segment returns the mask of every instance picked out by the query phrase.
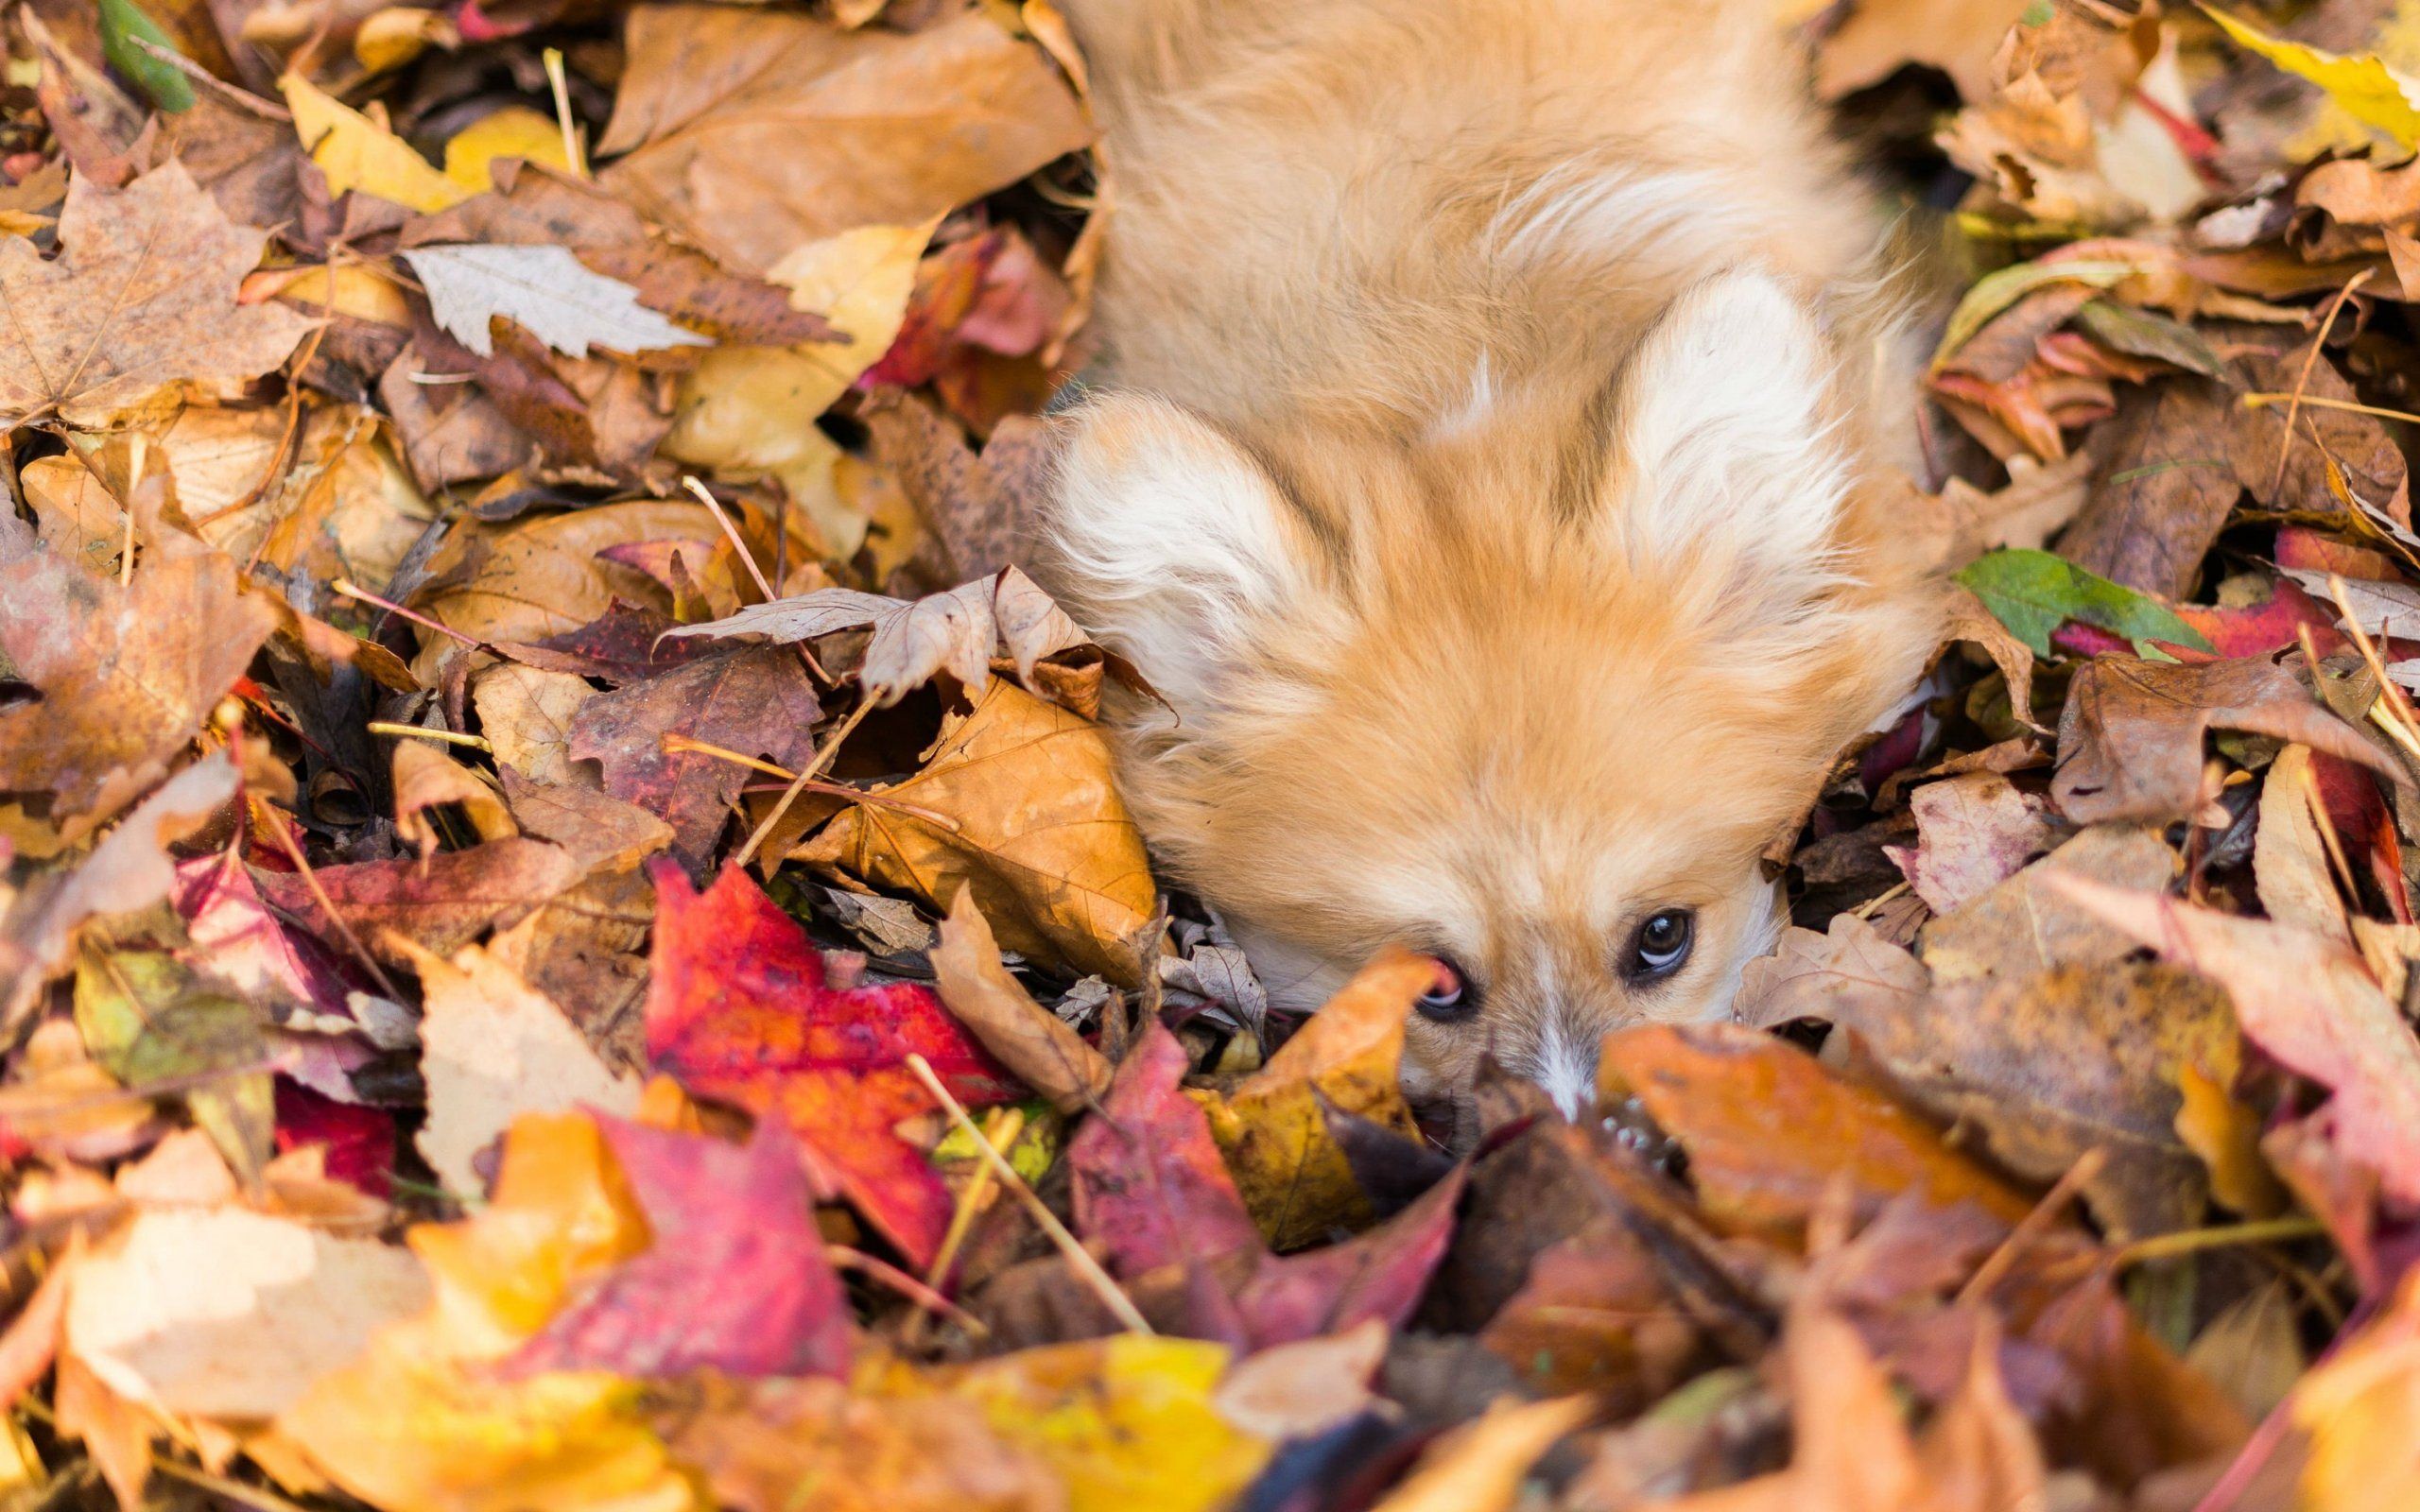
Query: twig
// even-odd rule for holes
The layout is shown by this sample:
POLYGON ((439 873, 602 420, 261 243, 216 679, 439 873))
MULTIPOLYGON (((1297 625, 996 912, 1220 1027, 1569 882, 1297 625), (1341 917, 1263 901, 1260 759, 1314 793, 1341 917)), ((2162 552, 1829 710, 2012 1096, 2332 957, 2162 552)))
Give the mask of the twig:
POLYGON ((871 711, 872 700, 861 696, 856 705, 791 782, 771 810, 753 831, 729 863, 734 866, 745 866, 797 799, 826 768, 843 741, 853 732, 871 711))
POLYGON ((502 655, 487 643, 458 631, 436 620, 361 589, 348 579, 340 577, 331 581, 329 589, 336 593, 365 603, 454 640, 470 648, 502 655))
POLYGON ((591 176, 571 110, 563 53, 560 48, 548 47, 543 51, 543 63, 549 81, 567 163, 573 177, 585 180, 591 176))
POLYGON ((662 735, 659 747, 667 753, 691 752, 705 755, 793 782, 804 790, 819 792, 869 805, 898 810, 954 833, 959 832, 959 823, 950 816, 881 793, 812 779, 772 763, 726 747, 676 733, 662 735))
POLYGON ((2337 293, 2327 309, 2299 374, 2294 389, 2289 399, 2278 456, 2270 490, 2273 496, 2281 489, 2291 448, 2296 416, 2306 398, 2306 390, 2325 341, 2343 306, 2353 293, 2375 273, 2375 266, 2360 268, 2337 293))
POLYGON ((838 1244, 826 1244, 826 1258, 838 1268, 854 1270, 900 1293, 916 1304, 918 1318, 927 1312, 942 1313, 978 1340, 990 1336, 989 1327, 920 1280, 864 1252, 838 1244))
POLYGON ((1861 919, 1868 919, 1881 906, 1911 890, 1911 884, 1904 880, 1868 901, 1854 911, 1853 917, 1861 919))
MULTIPOLYGON (((2420 422, 2420 413, 2365 404, 2354 402, 2305 395, 2299 401, 2302 405, 2399 421, 2420 422)), ((2256 409, 2293 400, 2294 396, 2284 392, 2249 392, 2238 397, 2241 407, 2256 409)))
POLYGON ((2328 580, 2330 595, 2342 614, 2343 626, 2378 685, 2377 697, 2368 712, 2406 750, 2420 760, 2420 725, 2400 688, 2387 674, 2383 662, 2354 611, 2342 577, 2331 572, 2328 580), (2392 720, 2377 718, 2381 707, 2386 709, 2392 720))
POLYGON ((682 481, 684 487, 702 502, 719 524, 740 560, 762 593, 765 601, 770 603, 779 596, 754 559, 724 508, 701 481, 694 475, 684 475, 682 481))
POLYGON ((256 797, 251 800, 256 816, 269 830, 297 868, 312 897, 346 943, 390 1001, 403 1001, 401 991, 336 907, 280 816, 256 797))
POLYGON ((2317 1237, 2327 1231, 2318 1220, 2305 1216, 2286 1217, 2178 1231, 2146 1238, 2122 1246, 2112 1259, 2112 1265, 2121 1270, 2145 1263, 2174 1258, 2209 1249, 2317 1237))
POLYGON ((948 1091, 921 1054, 909 1053, 905 1063, 950 1116, 956 1125, 969 1135, 997 1179, 1017 1196, 1081 1279, 1094 1288, 1106 1307, 1130 1332, 1150 1336, 1154 1331, 1117 1284, 1023 1179, 1002 1155, 985 1140, 959 1101, 948 1091))
MULTIPOLYGON (((990 1165, 980 1165, 959 1195, 944 1236, 925 1275, 926 1282, 937 1289, 955 1263, 977 1216, 981 1212, 995 1184, 990 1165)), ((994 1110, 978 1137, 994 1150, 1005 1152, 1024 1131, 1025 1120, 1021 1109, 1010 1108, 994 1110)), ((911 1349, 920 1345, 927 1313, 920 1308, 908 1321, 901 1333, 903 1343, 911 1349)))
POLYGON ((1976 1271, 1959 1293, 1952 1306, 1963 1307, 1982 1299, 2004 1279, 2026 1246, 2058 1217, 2081 1188, 2099 1175, 2108 1161, 2105 1150, 2095 1145, 2071 1166, 1976 1271))
POLYGON ((2302 799, 2314 820, 2329 861, 2355 911, 2360 911, 2361 895, 2358 880, 2325 804, 2311 765, 2306 761, 2300 768, 2302 799))
POLYGON ((463 746, 492 753, 493 748, 491 742, 481 736, 384 721, 369 721, 364 727, 369 733, 387 736, 420 738, 441 743, 463 746))

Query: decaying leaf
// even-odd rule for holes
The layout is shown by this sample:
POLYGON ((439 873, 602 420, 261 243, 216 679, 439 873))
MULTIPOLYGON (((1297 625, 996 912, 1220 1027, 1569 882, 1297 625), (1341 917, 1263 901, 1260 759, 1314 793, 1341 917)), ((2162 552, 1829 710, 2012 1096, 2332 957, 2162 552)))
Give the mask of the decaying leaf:
POLYGON ((400 254, 423 282, 436 321, 448 334, 480 357, 493 354, 490 321, 500 318, 516 322, 555 351, 584 358, 592 345, 622 352, 712 345, 712 339, 677 325, 639 303, 635 288, 590 270, 564 247, 475 244, 423 247, 400 254))
POLYGON ((873 885, 914 893, 938 911, 962 886, 969 889, 1003 945, 1038 959, 1055 960, 1129 986, 1139 985, 1139 970, 1127 943, 1150 919, 1157 894, 1140 835, 1115 790, 1108 745, 1090 722, 996 679, 963 717, 954 719, 917 775, 877 790, 885 802, 851 806, 793 852, 795 858, 873 885))
POLYGON ((60 222, 60 259, 45 262, 25 237, 0 238, 0 304, 5 304, 11 352, 0 381, 0 418, 12 427, 52 417, 79 427, 102 428, 186 385, 204 392, 228 392, 282 363, 302 338, 308 322, 285 306, 238 306, 237 285, 261 259, 267 233, 233 224, 180 163, 172 162, 114 192, 81 175, 73 180, 60 222))

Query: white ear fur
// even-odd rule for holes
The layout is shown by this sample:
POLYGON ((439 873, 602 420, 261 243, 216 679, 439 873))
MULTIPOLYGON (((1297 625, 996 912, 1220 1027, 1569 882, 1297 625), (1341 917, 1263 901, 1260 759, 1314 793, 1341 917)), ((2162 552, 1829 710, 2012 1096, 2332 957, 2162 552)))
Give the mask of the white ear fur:
POLYGON ((1254 623, 1302 602, 1309 587, 1315 545, 1262 468, 1219 431, 1171 404, 1141 395, 1113 395, 1090 401, 1068 418, 1073 433, 1061 456, 1051 533, 1052 582, 1088 628, 1134 662, 1164 695, 1187 713, 1214 697, 1218 675, 1248 644, 1254 623))
POLYGON ((1699 561, 1729 574, 1734 586, 1829 578, 1827 548, 1849 482, 1844 459, 1826 437, 1821 404, 1830 357, 1812 313, 1770 274, 1742 268, 1712 277, 1683 295, 1648 336, 1624 375, 1611 454, 1617 482, 1603 527, 1634 566, 1699 561))

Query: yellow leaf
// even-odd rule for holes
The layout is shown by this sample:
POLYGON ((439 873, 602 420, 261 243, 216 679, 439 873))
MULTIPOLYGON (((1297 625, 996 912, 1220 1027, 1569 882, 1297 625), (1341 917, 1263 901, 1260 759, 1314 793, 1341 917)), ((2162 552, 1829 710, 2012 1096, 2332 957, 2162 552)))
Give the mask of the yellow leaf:
POLYGON ((1374 1217, 1344 1155, 1329 1137, 1322 1102, 1414 1137, 1417 1128, 1398 1083, 1405 1022, 1414 1001, 1435 979, 1436 965, 1426 957, 1396 951, 1368 965, 1350 981, 1260 1070, 1224 1096, 1210 1091, 1193 1091, 1248 1208, 1271 1246, 1284 1251, 1319 1241, 1337 1227, 1364 1228, 1374 1217))
POLYGON ((2406 1274, 2389 1309, 2336 1354, 2307 1376, 2291 1400, 2294 1420, 2311 1438, 2297 1505, 2304 1512, 2395 1512, 2420 1503, 2420 1270, 2406 1274))
POLYGON ((2280 68, 2320 86, 2338 106, 2360 122, 2387 134, 2407 150, 2420 143, 2420 104, 2414 104, 2420 87, 2374 53, 2345 56, 2276 37, 2206 5, 2202 8, 2238 44, 2263 57, 2280 68))
POLYGON ((444 176, 468 194, 485 193, 493 187, 493 165, 499 159, 518 159, 566 171, 570 168, 560 122, 527 106, 512 105, 489 113, 446 141, 444 151, 444 176))
POLYGON ((579 1115, 530 1115, 509 1131, 493 1199, 478 1216, 459 1224, 418 1228, 408 1237, 433 1281, 436 1298, 426 1314, 383 1329, 354 1364, 321 1378, 274 1423, 278 1434, 341 1488, 389 1512, 522 1512, 540 1507, 576 1507, 612 1512, 691 1512, 698 1493, 642 1416, 643 1388, 608 1372, 561 1370, 505 1380, 492 1366, 551 1319, 573 1287, 646 1246, 649 1233, 593 1121, 579 1115))
POLYGON ((853 805, 793 853, 794 858, 886 888, 914 891, 941 912, 964 885, 1003 947, 1135 986, 1138 967, 1123 942, 1149 922, 1157 896, 1140 834, 1115 792, 1107 745, 1096 726, 996 677, 967 715, 943 730, 925 769, 882 792, 896 802, 853 805))
MULTIPOLYGON (((1270 1445, 1227 1422, 1211 1402, 1212 1394, 1228 1364, 1230 1350, 1223 1345, 1132 1334, 1024 1350, 930 1377, 920 1386, 978 1404, 1002 1440, 1031 1452, 1065 1478, 1068 1512, 1202 1512, 1224 1503, 1256 1475, 1269 1457, 1270 1445)), ((883 1383, 902 1396, 918 1392, 917 1378, 901 1374, 883 1383)))
POLYGON ((904 318, 921 255, 938 221, 910 226, 870 225, 801 246, 769 269, 769 280, 789 288, 792 307, 820 313, 847 340, 787 347, 721 347, 706 352, 683 383, 674 425, 662 449, 668 455, 735 481, 773 475, 814 521, 832 555, 846 558, 862 542, 867 521, 841 504, 832 472, 842 454, 813 421, 888 350, 904 318))
POLYGON ((432 166, 404 141, 295 74, 282 77, 279 85, 294 119, 297 135, 327 179, 332 194, 356 189, 425 215, 446 209, 471 197, 469 192, 432 166))

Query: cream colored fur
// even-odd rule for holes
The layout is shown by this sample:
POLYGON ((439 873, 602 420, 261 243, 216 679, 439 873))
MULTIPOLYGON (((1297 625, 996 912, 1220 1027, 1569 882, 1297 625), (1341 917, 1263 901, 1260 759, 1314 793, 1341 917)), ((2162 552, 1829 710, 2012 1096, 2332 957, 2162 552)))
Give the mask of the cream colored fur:
POLYGON ((1819 130, 1763 0, 1062 0, 1092 63, 1117 201, 1099 313, 1110 344, 1100 390, 1073 418, 1046 571, 1078 617, 1138 662, 1178 712, 1135 699, 1115 711, 1124 788, 1168 876, 1225 913, 1283 1003, 1311 1005, 1381 943, 1401 940, 1461 961, 1486 1005, 1469 1024, 1413 1023, 1406 1079, 1417 1093, 1459 1091, 1486 1052, 1578 1106, 1604 1031, 1633 1021, 1719 1016, 1774 919, 1756 853, 1812 794, 1829 758, 1910 684, 1932 644, 1931 592, 1888 515, 1890 467, 1906 453, 1912 393, 1878 312, 1880 219, 1819 130), (1617 965, 1638 921, 1669 906, 1698 910, 1695 956, 1674 979, 1634 989, 1617 965))

